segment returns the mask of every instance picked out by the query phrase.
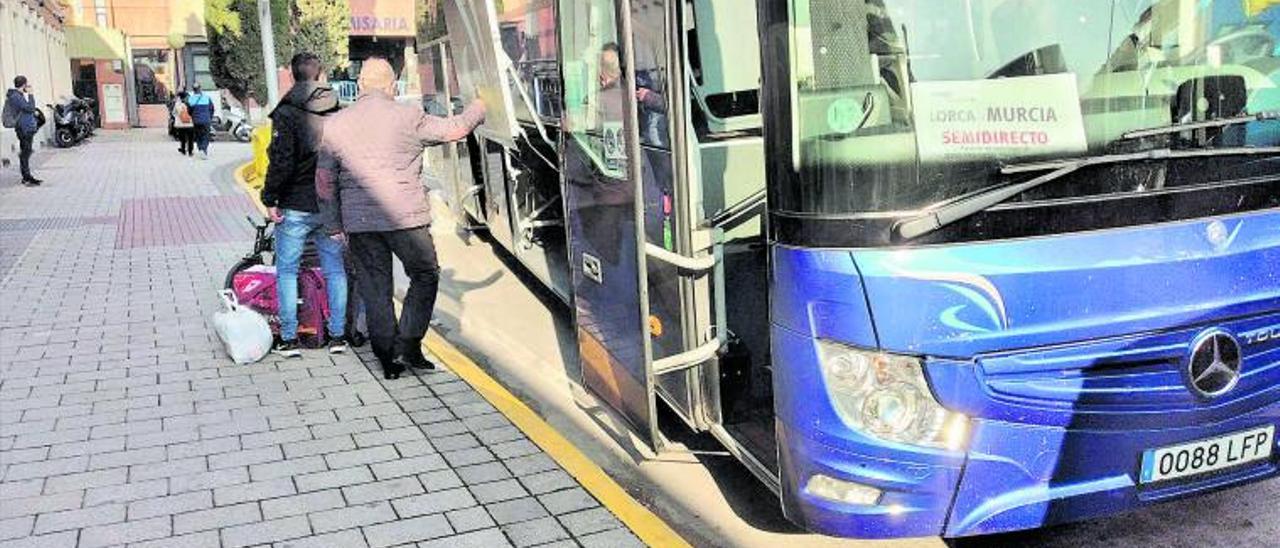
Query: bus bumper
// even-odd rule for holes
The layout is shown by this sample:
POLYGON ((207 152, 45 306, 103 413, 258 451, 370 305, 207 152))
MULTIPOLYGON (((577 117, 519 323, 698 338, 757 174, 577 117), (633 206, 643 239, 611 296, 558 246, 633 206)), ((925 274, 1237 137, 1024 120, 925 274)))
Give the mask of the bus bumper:
POLYGON ((780 457, 783 510, 788 518, 812 531, 833 536, 871 539, 934 536, 942 533, 950 503, 960 478, 960 467, 879 458, 834 448, 802 435, 779 422, 777 427, 780 457), (805 484, 816 474, 878 489, 882 493, 876 503, 871 505, 846 504, 816 496, 806 491, 805 484))
POLYGON ((867 539, 930 536, 960 537, 1022 530, 1116 514, 1160 502, 1244 484, 1280 475, 1280 443, 1272 439, 1272 458, 1199 477, 1142 485, 1138 484, 1142 455, 1145 450, 1215 437, 1280 422, 1280 401, 1246 415, 1216 425, 1168 430, 1093 432, 975 420, 967 462, 962 469, 872 457, 829 447, 778 423, 783 506, 786 517, 814 532, 835 536, 867 539), (853 505, 831 501, 805 492, 805 484, 815 473, 882 490, 882 495, 875 505, 853 505))
POLYGON ((1216 424, 1167 429, 1094 431, 979 420, 974 421, 968 459, 944 534, 948 538, 1019 530, 1110 515, 1167 500, 1264 479, 1277 475, 1277 444, 1272 438, 1272 458, 1197 476, 1142 485, 1138 481, 1144 451, 1280 424, 1280 401, 1216 424))

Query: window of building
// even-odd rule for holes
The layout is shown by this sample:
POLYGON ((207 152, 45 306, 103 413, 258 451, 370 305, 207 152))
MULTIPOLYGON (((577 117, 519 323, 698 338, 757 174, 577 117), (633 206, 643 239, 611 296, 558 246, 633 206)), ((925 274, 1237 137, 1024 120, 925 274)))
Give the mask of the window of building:
POLYGON ((140 49, 134 50, 133 57, 134 75, 138 104, 166 104, 172 85, 172 77, 169 73, 169 51, 161 49, 140 49))
POLYGON ((192 52, 188 79, 190 83, 199 83, 203 89, 210 90, 216 88, 211 69, 210 62, 210 55, 207 47, 201 46, 190 46, 192 52))
POLYGON ((95 16, 95 20, 98 27, 108 27, 109 25, 108 10, 106 0, 95 0, 94 4, 95 16))

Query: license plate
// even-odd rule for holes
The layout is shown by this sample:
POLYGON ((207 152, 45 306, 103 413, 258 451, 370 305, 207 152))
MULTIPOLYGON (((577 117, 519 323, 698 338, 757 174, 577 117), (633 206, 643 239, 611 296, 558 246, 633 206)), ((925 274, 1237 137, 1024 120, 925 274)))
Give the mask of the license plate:
POLYGON ((1275 425, 1267 426, 1230 434, 1216 438, 1191 442, 1174 446, 1146 450, 1143 454, 1140 482, 1144 484, 1202 474, 1270 458, 1274 445, 1275 425))

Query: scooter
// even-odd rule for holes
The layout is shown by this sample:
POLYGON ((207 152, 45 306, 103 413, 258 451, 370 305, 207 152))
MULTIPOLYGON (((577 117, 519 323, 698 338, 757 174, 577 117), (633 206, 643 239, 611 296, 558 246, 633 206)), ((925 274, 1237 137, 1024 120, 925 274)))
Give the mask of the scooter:
POLYGON ((81 118, 74 105, 74 100, 69 99, 60 104, 50 104, 46 105, 53 111, 54 133, 54 140, 57 147, 68 148, 77 144, 87 136, 82 125, 81 118))
POLYGON ((232 107, 224 98, 221 102, 221 112, 214 115, 210 126, 213 131, 227 132, 236 140, 242 142, 250 142, 253 127, 247 120, 245 112, 239 107, 232 107))

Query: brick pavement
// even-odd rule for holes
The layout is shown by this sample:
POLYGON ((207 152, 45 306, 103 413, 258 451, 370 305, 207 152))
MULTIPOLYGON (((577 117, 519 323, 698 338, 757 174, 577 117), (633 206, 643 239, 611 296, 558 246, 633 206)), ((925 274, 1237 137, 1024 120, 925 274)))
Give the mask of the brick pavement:
POLYGON ((173 144, 155 132, 105 134, 83 147, 50 153, 41 164, 42 189, 20 188, 11 169, 0 176, 0 474, 0 548, 261 546, 302 547, 632 546, 641 544, 618 520, 465 383, 449 372, 385 382, 357 355, 331 357, 315 350, 299 360, 268 359, 245 367, 226 361, 208 323, 226 268, 250 246, 245 214, 253 212, 224 178, 249 152, 248 146, 216 143, 208 163, 179 157, 173 144))

